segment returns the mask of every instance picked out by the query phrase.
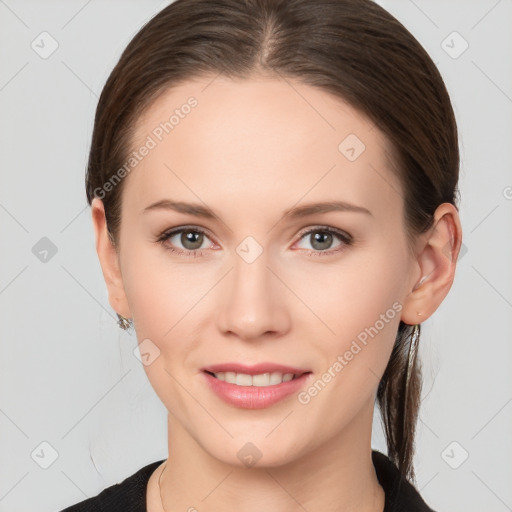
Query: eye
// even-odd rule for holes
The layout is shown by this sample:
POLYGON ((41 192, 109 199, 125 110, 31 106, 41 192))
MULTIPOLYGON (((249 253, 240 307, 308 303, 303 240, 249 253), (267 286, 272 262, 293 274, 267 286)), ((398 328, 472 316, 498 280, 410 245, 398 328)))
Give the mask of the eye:
POLYGON ((348 234, 336 229, 323 226, 317 226, 316 228, 310 229, 301 235, 301 240, 307 237, 309 237, 310 242, 314 250, 307 250, 309 256, 320 256, 329 255, 344 250, 347 246, 351 245, 353 241, 352 237, 348 234), (332 245, 334 237, 342 242, 337 249, 328 250, 332 245))
MULTIPOLYGON (((192 227, 182 227, 163 232, 156 240, 168 250, 179 255, 196 257, 203 256, 203 249, 212 247, 202 247, 205 241, 209 239, 204 230, 196 226, 192 227), (184 249, 176 248, 176 244, 181 244, 184 249)), ((321 256, 328 255, 339 252, 353 243, 352 237, 348 234, 336 229, 324 226, 318 226, 301 233, 300 240, 305 239, 308 235, 311 244, 313 245, 313 250, 307 249, 307 254, 311 256, 321 256), (335 238, 341 241, 338 248, 330 249, 335 238)))
POLYGON ((183 227, 165 232, 158 237, 157 242, 160 242, 167 250, 181 255, 197 257, 202 255, 201 247, 206 239, 207 240, 206 232, 197 227, 183 227), (176 248, 176 246, 179 242, 185 249, 176 248))

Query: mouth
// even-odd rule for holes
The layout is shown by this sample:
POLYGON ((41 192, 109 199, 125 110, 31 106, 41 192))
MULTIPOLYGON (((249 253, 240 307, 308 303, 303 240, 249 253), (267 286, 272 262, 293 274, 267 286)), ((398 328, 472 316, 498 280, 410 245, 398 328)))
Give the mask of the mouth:
POLYGON ((255 374, 251 374, 239 372, 228 371, 212 372, 204 369, 204 372, 221 381, 239 386, 246 386, 263 387, 274 386, 297 379, 303 375, 313 373, 310 371, 296 373, 270 372, 266 372, 255 374))
MULTIPOLYGON (((313 377, 313 372, 294 369, 293 374, 290 367, 279 366, 279 372, 274 364, 273 371, 262 371, 261 366, 250 368, 244 367, 244 371, 223 371, 227 365, 219 366, 201 370, 209 389, 229 405, 244 409, 261 409, 269 407, 295 394, 308 385, 313 377)), ((229 365, 228 370, 233 370, 233 365, 229 365)), ((239 370, 240 365, 236 365, 239 370)))

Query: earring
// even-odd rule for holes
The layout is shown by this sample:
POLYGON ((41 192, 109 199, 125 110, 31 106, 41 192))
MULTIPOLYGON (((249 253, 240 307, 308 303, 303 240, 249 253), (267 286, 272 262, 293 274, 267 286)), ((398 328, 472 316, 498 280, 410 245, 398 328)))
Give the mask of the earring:
POLYGON ((128 319, 123 316, 118 314, 118 325, 121 329, 126 330, 131 326, 131 319, 128 319))

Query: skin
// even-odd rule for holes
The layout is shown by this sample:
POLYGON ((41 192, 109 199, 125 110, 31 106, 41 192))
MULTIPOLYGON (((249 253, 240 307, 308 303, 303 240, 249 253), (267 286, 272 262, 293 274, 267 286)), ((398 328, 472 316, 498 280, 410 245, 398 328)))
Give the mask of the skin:
MULTIPOLYGON (((133 149, 137 148, 156 127, 193 94, 199 104, 125 177, 119 243, 116 249, 108 239, 102 200, 96 198, 91 207, 97 250, 113 310, 133 320, 138 341, 150 339, 161 353, 144 371, 168 411, 168 443, 170 456, 160 482, 165 510, 232 511, 237 510, 291 512, 305 510, 382 512, 385 493, 379 484, 371 458, 371 431, 377 387, 389 359, 400 320, 412 325, 428 319, 444 299, 453 282, 462 233, 457 209, 447 202, 437 207, 433 229, 416 239, 413 254, 408 250, 404 220, 402 187, 390 168, 387 140, 371 122, 340 99, 318 89, 287 79, 257 76, 245 80, 205 77, 166 91, 138 121, 133 149), (310 386, 344 353, 364 328, 373 325, 396 301, 403 307, 308 404, 300 404, 295 394, 266 409, 250 410, 227 405, 209 389, 199 368, 209 364, 232 361, 249 364, 268 361, 311 369, 310 386), (297 205, 339 199, 367 208, 371 215, 354 212, 327 212, 293 220, 282 217, 284 211, 297 205), (144 208, 162 198, 197 203, 215 210, 218 219, 204 219, 166 209, 142 213, 144 208), (202 227, 207 231, 201 245, 175 235, 163 244, 155 241, 163 231, 182 226, 202 227), (355 161, 349 161, 337 148, 348 134, 356 134, 367 148, 355 161), (339 229, 354 237, 349 246, 335 236, 321 246, 307 230, 339 229), (250 235, 264 250, 252 263, 247 263, 235 250, 250 235), (263 454, 254 467, 246 467, 236 454, 249 441, 263 454), (165 245, 186 251, 201 246, 202 256, 188 257, 170 252, 165 245), (342 248, 328 256, 318 254, 342 248)), ((153 474, 148 485, 147 505, 150 512, 162 511, 158 483, 163 464, 153 474)))

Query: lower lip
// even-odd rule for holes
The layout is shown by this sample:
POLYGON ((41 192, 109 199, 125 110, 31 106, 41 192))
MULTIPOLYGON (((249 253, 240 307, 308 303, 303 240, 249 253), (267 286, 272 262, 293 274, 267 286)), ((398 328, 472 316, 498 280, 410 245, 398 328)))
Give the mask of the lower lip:
POLYGON ((269 386, 240 386, 223 381, 218 379, 209 373, 203 372, 211 389, 222 399, 226 402, 237 407, 252 409, 259 409, 271 406, 276 403, 301 389, 312 374, 313 373, 306 373, 292 380, 269 386))

